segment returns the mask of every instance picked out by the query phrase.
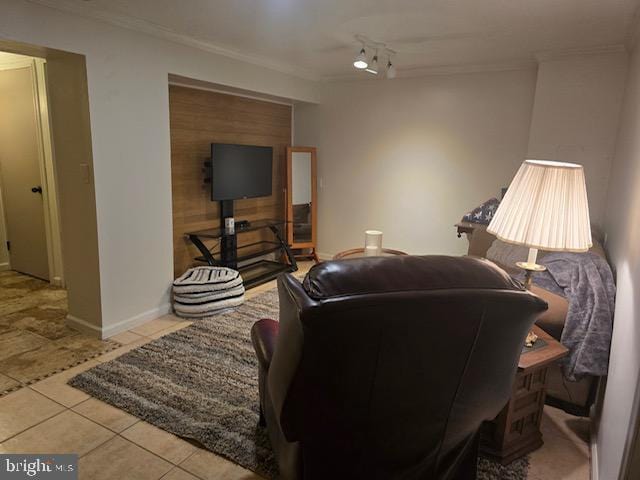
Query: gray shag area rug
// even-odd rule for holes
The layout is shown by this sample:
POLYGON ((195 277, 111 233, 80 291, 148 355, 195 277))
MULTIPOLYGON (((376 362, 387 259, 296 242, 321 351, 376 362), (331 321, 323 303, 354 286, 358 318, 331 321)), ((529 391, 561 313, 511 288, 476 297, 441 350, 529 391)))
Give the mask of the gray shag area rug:
MULTIPOLYGON (((258 367, 250 339, 250 328, 260 318, 278 318, 278 303, 277 290, 273 289, 251 299, 232 311, 222 313, 214 317, 198 320, 192 325, 137 348, 111 361, 93 368, 71 379, 70 385, 173 434, 196 441, 205 448, 269 479, 277 478, 277 468, 265 429, 258 426, 258 367)), ((479 461, 479 480, 523 480, 527 479, 528 461, 526 457, 507 466, 503 466, 482 457, 479 461)))

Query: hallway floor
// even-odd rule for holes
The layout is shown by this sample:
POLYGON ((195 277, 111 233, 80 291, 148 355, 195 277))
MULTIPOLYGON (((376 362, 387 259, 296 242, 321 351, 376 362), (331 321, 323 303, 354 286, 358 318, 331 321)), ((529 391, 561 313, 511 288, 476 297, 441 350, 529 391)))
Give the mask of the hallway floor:
POLYGON ((48 282, 13 271, 0 272, 0 396, 83 362, 89 359, 119 347, 119 343, 109 340, 103 342, 65 326, 65 320, 67 313, 67 290, 51 286, 48 282))

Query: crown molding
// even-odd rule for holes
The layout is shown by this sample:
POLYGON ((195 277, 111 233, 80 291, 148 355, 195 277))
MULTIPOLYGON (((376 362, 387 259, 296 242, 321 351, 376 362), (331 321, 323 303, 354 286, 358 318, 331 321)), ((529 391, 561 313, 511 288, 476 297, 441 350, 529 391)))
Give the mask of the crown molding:
POLYGON ((514 60, 505 62, 472 64, 446 65, 410 68, 398 71, 398 76, 409 77, 436 75, 444 75, 487 72, 522 70, 531 69, 537 66, 536 62, 529 60, 514 60))
POLYGON ((201 40, 191 36, 179 33, 166 27, 141 19, 96 9, 89 4, 82 4, 61 0, 28 0, 28 1, 54 9, 91 19, 97 20, 145 34, 233 59, 304 79, 316 81, 321 78, 308 70, 284 63, 270 60, 260 56, 244 53, 212 42, 201 40))
MULTIPOLYGON (((408 78, 432 76, 436 76, 490 72, 525 70, 536 68, 537 62, 530 60, 516 60, 516 61, 497 63, 473 64, 443 65, 398 69, 396 78, 408 78)), ((327 82, 332 82, 362 80, 378 80, 385 75, 383 70, 380 74, 375 76, 355 71, 351 73, 342 75, 322 76, 321 80, 327 82)))
POLYGON ((576 48, 548 51, 537 52, 534 55, 537 61, 540 62, 566 59, 567 57, 582 56, 597 55, 621 53, 626 52, 627 50, 624 44, 613 44, 611 45, 604 45, 592 47, 576 48))
MULTIPOLYGON (((65 0, 27 0, 27 1, 57 10, 87 18, 101 21, 124 28, 201 50, 307 80, 328 82, 379 79, 379 76, 362 75, 357 72, 338 75, 318 75, 306 69, 251 54, 244 53, 231 48, 183 34, 158 24, 137 18, 96 9, 89 3, 78 3, 65 0)), ((535 68, 539 62, 563 59, 574 56, 598 55, 627 52, 640 34, 640 15, 637 15, 632 29, 627 38, 626 45, 620 44, 537 52, 531 60, 518 60, 500 63, 443 65, 397 69, 397 78, 406 78, 426 76, 521 70, 535 68)))
MULTIPOLYGON (((530 60, 515 60, 507 62, 495 63, 473 64, 446 65, 397 69, 397 78, 405 78, 438 75, 445 75, 490 72, 535 69, 540 62, 565 59, 577 56, 582 56, 612 54, 628 52, 624 44, 612 44, 593 47, 577 48, 538 52, 534 54, 530 60)), ((362 75, 355 71, 348 74, 320 77, 324 81, 375 80, 379 76, 362 75)))

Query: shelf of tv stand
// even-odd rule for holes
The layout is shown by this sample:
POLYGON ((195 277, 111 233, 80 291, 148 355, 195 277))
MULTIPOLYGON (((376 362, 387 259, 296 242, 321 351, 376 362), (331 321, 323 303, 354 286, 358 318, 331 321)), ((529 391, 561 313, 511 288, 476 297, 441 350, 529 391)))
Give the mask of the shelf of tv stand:
MULTIPOLYGON (((282 220, 265 219, 253 221, 246 227, 236 228, 234 234, 227 234, 224 228, 214 228, 192 232, 186 234, 202 254, 194 260, 214 266, 231 266, 240 271, 243 277, 245 287, 249 288, 273 279, 281 273, 286 272, 297 271, 297 265, 289 246, 284 239, 284 228, 288 222, 282 220), (263 240, 235 247, 235 253, 232 265, 221 260, 221 251, 210 251, 203 242, 207 240, 219 240, 223 242, 229 238, 245 232, 267 229, 273 233, 275 240, 263 240), (260 258, 270 254, 280 252, 283 261, 279 262, 260 258)), ((233 239, 234 246, 237 240, 233 239)))
MULTIPOLYGON (((237 262, 241 263, 251 259, 256 258, 270 254, 278 251, 282 249, 282 247, 278 242, 268 241, 260 241, 249 244, 238 246, 236 250, 246 249, 251 247, 255 247, 261 245, 270 245, 269 247, 261 248, 260 250, 256 250, 246 254, 240 255, 237 258, 237 262)), ((204 256, 200 256, 195 258, 195 260, 203 262, 207 262, 207 260, 204 256)), ((220 251, 211 252, 213 256, 220 255, 220 251)))
MULTIPOLYGON (((247 227, 235 227, 235 235, 241 234, 241 233, 275 227, 284 227, 288 222, 284 220, 270 219, 259 220, 251 221, 247 227)), ((193 232, 186 234, 190 236, 193 235, 203 238, 210 239, 218 239, 228 235, 224 228, 212 228, 193 232)))
POLYGON ((242 275, 245 288, 250 288, 259 285, 276 277, 281 273, 293 271, 290 265, 268 260, 259 260, 261 261, 238 267, 238 269, 242 275))

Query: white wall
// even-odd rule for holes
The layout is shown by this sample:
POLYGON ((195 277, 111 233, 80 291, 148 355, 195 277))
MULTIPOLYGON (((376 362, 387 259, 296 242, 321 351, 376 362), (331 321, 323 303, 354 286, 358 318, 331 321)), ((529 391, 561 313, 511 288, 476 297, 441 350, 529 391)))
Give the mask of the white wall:
POLYGON ((597 439, 598 479, 603 480, 612 480, 620 478, 622 460, 627 453, 628 443, 638 410, 640 371, 640 53, 636 45, 630 61, 616 150, 612 167, 606 218, 607 249, 617 275, 617 294, 613 336, 607 385, 598 424, 597 439))
POLYGON ((26 1, 0 0, 0 38, 50 47, 86 55, 90 107, 98 232, 103 331, 113 333, 122 328, 127 328, 126 321, 140 321, 156 316, 168 308, 169 289, 172 278, 172 247, 169 122, 167 77, 169 73, 272 95, 306 101, 315 100, 312 82, 104 23, 75 16, 26 1))
POLYGON ((540 61, 539 66, 528 151, 529 158, 553 159, 584 164, 592 223, 595 227, 602 228, 610 166, 613 156, 628 59, 625 52, 604 55, 584 55, 540 61))
POLYGON ((492 196, 499 197, 501 187, 507 186, 526 154, 536 77, 536 70, 521 70, 354 82, 330 83, 323 86, 321 105, 296 105, 295 120, 295 144, 318 147, 319 206, 318 249, 324 255, 363 245, 365 229, 381 229, 384 233, 383 245, 418 254, 432 253, 461 254, 466 252, 467 240, 457 238, 453 225, 468 211, 492 196))

